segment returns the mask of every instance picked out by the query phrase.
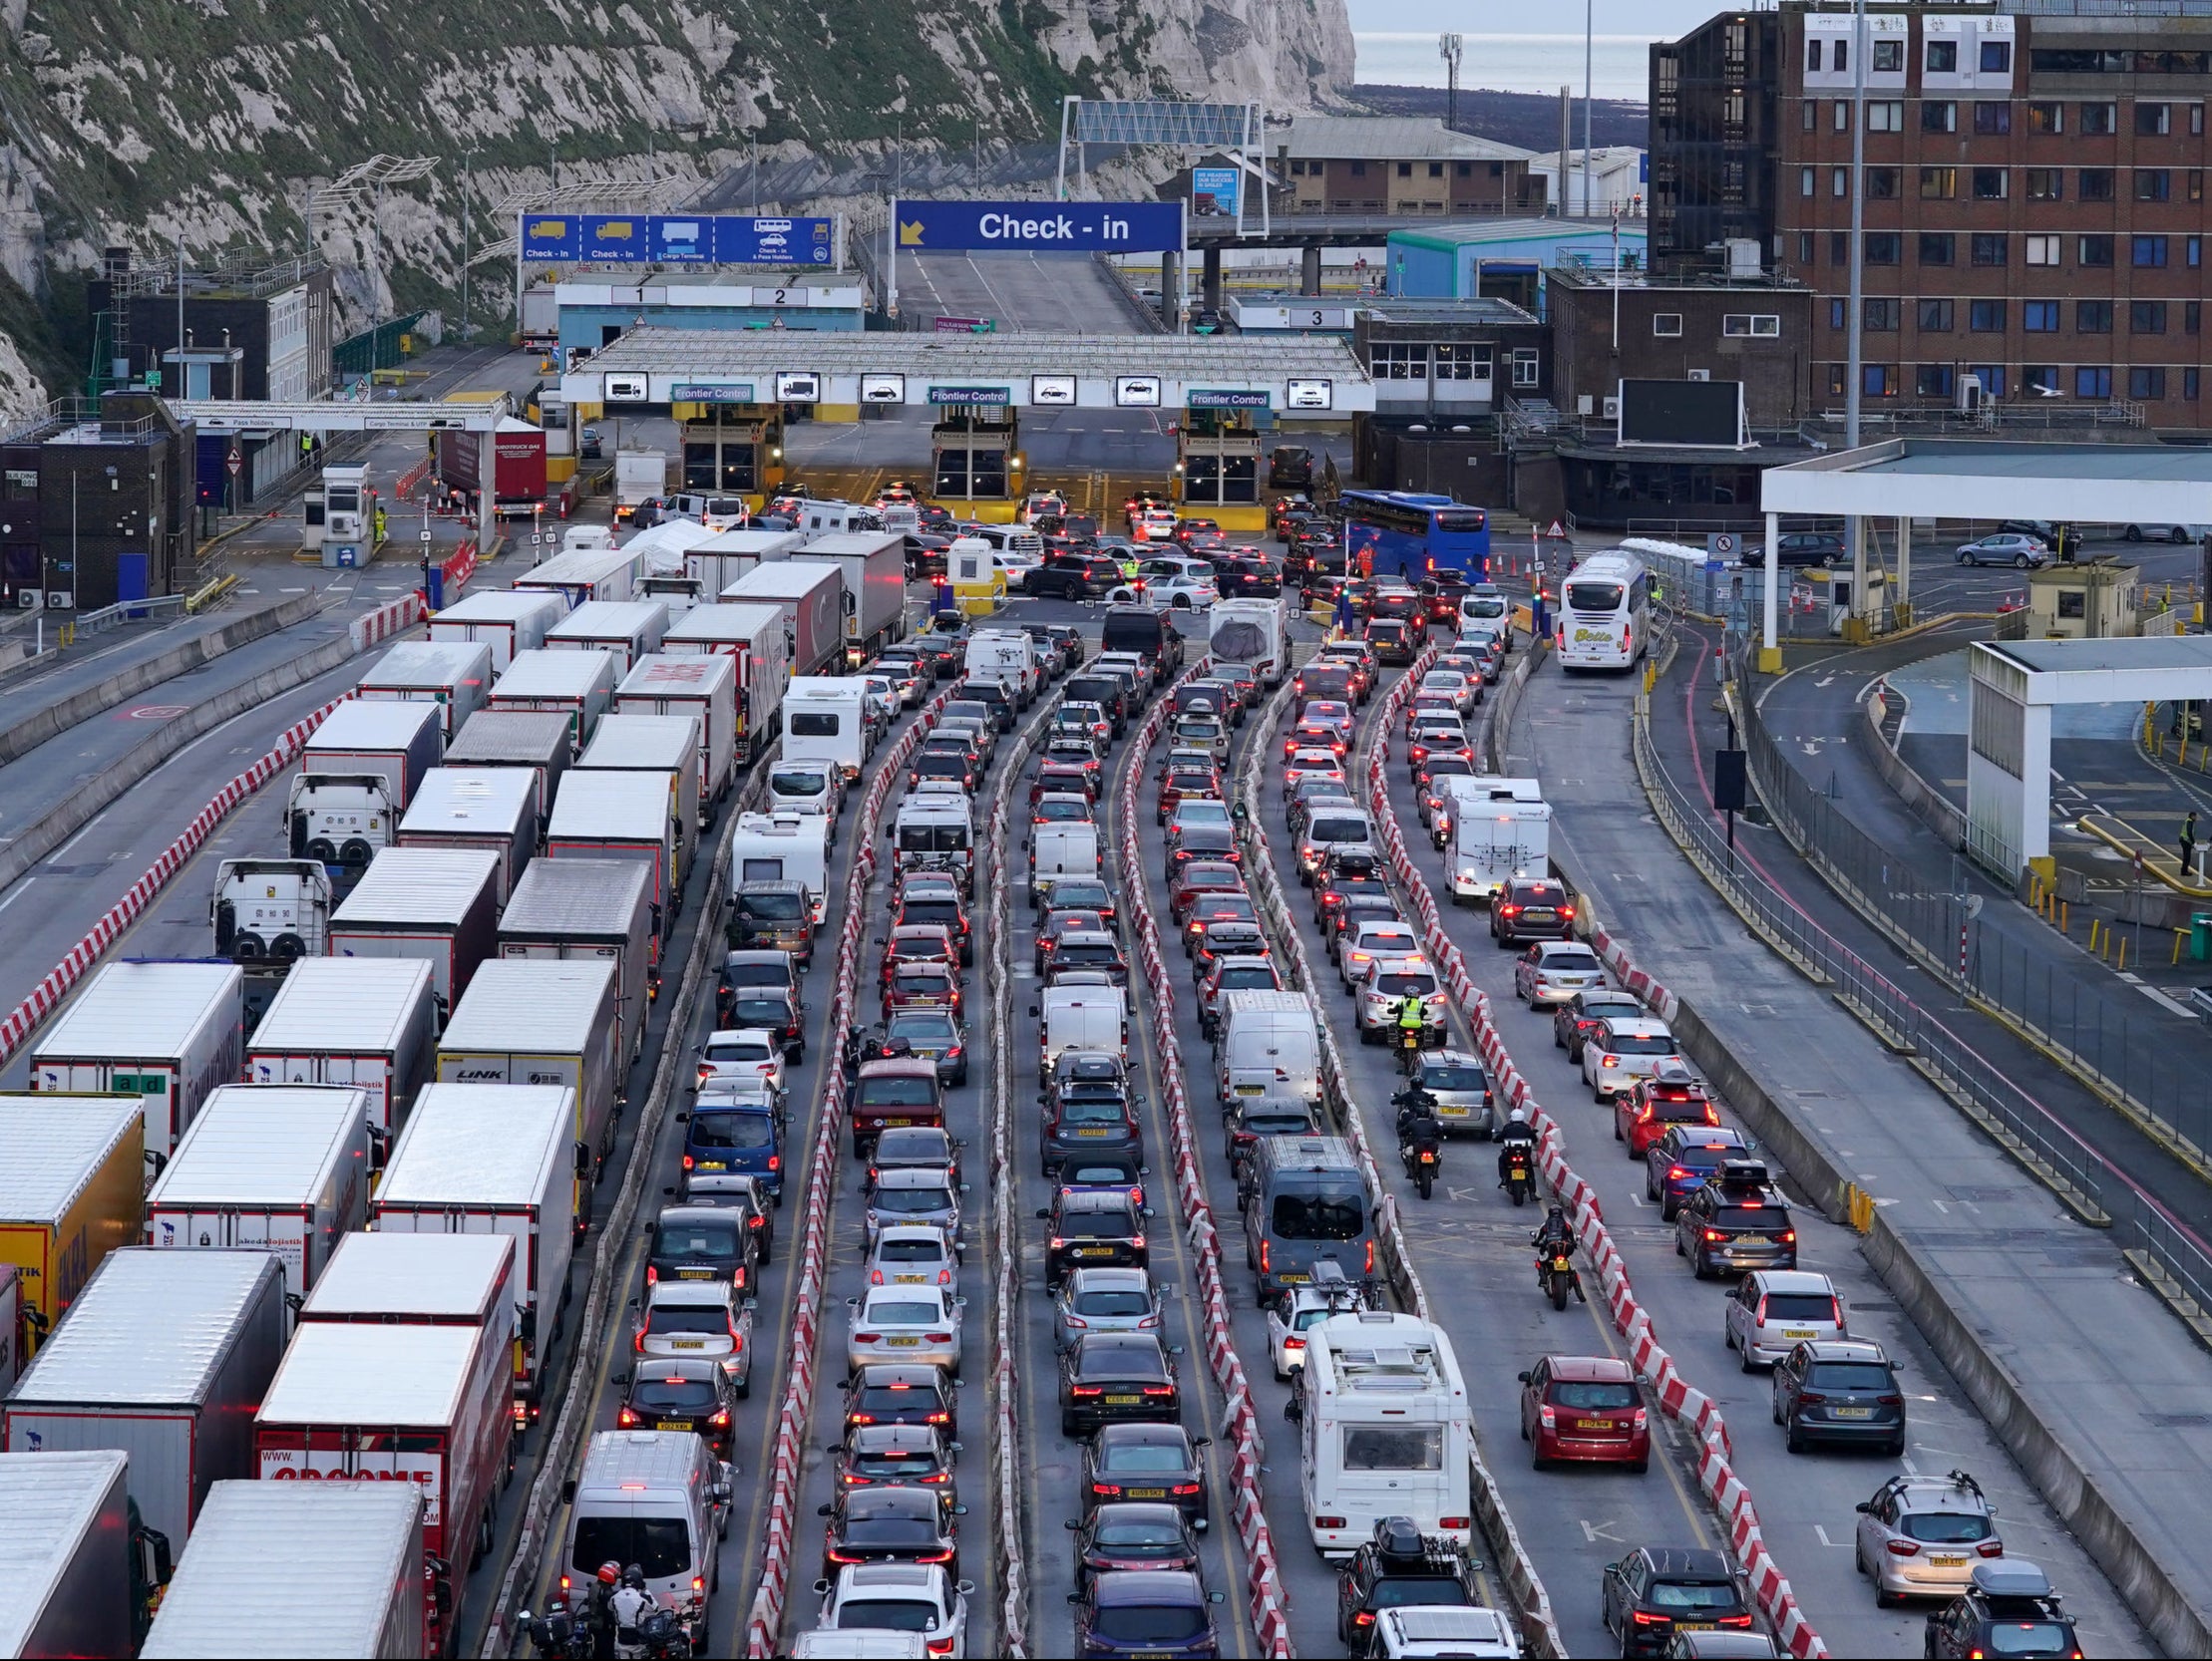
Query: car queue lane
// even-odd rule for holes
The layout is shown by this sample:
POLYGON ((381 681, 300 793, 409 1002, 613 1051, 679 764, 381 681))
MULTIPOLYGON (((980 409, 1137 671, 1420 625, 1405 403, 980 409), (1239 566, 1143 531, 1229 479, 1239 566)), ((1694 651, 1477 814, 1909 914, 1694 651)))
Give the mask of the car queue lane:
MULTIPOLYGON (((1403 1083, 1390 1052, 1358 1043, 1351 1007, 1312 919, 1311 890, 1298 884, 1281 793, 1263 785, 1259 809, 1288 901, 1316 976, 1313 1003, 1333 1033, 1383 1180, 1396 1198, 1408 1252, 1436 1322, 1450 1335, 1469 1395, 1480 1452, 1549 1596, 1560 1631, 1572 1655, 1611 1653, 1617 1648, 1598 1617, 1598 1587, 1604 1567, 1641 1542, 1717 1547, 1718 1531, 1693 1491, 1693 1453, 1686 1440, 1656 1424, 1653 1469, 1642 1476, 1598 1465, 1537 1474, 1520 1437, 1520 1373, 1546 1354, 1627 1356, 1598 1302, 1554 1312, 1536 1284, 1529 1236, 1542 1220, 1541 1205, 1516 1207, 1497 1185, 1490 1144, 1456 1139, 1445 1146, 1439 1189, 1424 1202, 1395 1160, 1394 1095, 1403 1083)), ((1455 1014, 1451 1043, 1471 1051, 1471 1038, 1455 1014)), ((1373 730, 1384 681, 1362 719, 1373 730)), ((1492 1605, 1511 1607, 1501 1588, 1492 1605)))
MULTIPOLYGON (((1905 1459, 1831 1449, 1790 1456, 1771 1418, 1771 1385, 1765 1373, 1746 1374, 1721 1337, 1726 1282, 1700 1283, 1674 1251, 1674 1229, 1646 1198, 1645 1167, 1613 1140, 1613 1109, 1597 1106, 1577 1067, 1553 1043, 1549 1012, 1533 1014, 1514 995, 1512 955, 1491 942, 1485 911, 1452 906, 1443 862, 1419 825, 1400 746, 1385 772, 1409 853, 1428 882, 1474 983, 1490 997, 1495 1023, 1537 1099, 1561 1125, 1570 1163, 1597 1191, 1639 1300, 1689 1382, 1713 1397, 1727 1417, 1733 1464, 1757 1504, 1764 1537, 1812 1624, 1835 1654, 1893 1655, 1918 1652, 1930 1603, 1893 1611, 1877 1608, 1869 1582, 1855 1571, 1855 1507, 1900 1470, 1929 1477, 1962 1468, 1976 1477, 1996 1505, 2009 1552, 2039 1563, 2064 1591, 2091 1654, 2149 1654, 2149 1642, 2112 1587, 2037 1495, 1862 1256, 1850 1231, 1830 1223, 1809 1203, 1792 1207, 1801 1268, 1830 1275, 1847 1306, 1852 1336, 1874 1338, 1900 1364, 1909 1418, 1905 1459)), ((1569 701, 1584 713, 1548 741, 1585 765, 1630 765, 1616 699, 1569 701)), ((1574 1608, 1574 1589, 1554 1584, 1554 1604, 1574 1608)), ((1696 882, 1686 866, 1668 875, 1696 882)), ((1630 1535, 1631 1545, 1660 1538, 1630 1535)))
MULTIPOLYGON (((1041 984, 1033 967, 1038 916, 1028 901, 1026 791, 1017 800, 1008 857, 1022 861, 1024 876, 1014 891, 1012 956, 1015 1129, 1010 1157, 1019 1175, 1017 1214, 1026 1228, 1021 1247, 1020 1416, 1024 1468, 1032 1473, 1026 1546, 1031 1594, 1030 1652, 1041 1657, 1073 1654, 1073 1541, 1066 1524, 1081 1517, 1081 1442, 1060 1435, 1054 1296, 1045 1289, 1045 1224, 1034 1217, 1053 1197, 1030 1135, 1038 1124, 1031 1088, 1042 1047, 1041 1022, 1029 1013, 1041 984)), ((1195 1253, 1180 1222, 1157 1055, 1158 1033, 1150 1001, 1132 976, 1129 1063, 1133 1086, 1145 1096, 1146 1199, 1154 1214, 1147 1226, 1151 1275, 1162 1293, 1163 1343, 1175 1346, 1184 1426, 1194 1438, 1206 1435, 1210 1527, 1199 1541, 1204 1582, 1226 1595, 1214 1609, 1224 1656, 1253 1657, 1261 1653, 1249 1619, 1248 1567, 1234 1517, 1219 1395, 1208 1363, 1195 1253)), ((1126 738, 1107 757, 1098 809, 1101 846, 1115 870, 1113 808, 1121 772, 1133 752, 1126 738)), ((1122 901, 1122 945, 1134 964, 1134 936, 1126 912, 1132 890, 1124 879, 1115 888, 1122 901)))

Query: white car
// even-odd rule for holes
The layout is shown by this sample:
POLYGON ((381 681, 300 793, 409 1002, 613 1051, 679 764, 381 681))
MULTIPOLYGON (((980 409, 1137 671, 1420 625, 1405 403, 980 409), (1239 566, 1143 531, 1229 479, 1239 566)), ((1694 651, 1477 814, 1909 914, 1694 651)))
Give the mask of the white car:
POLYGON ((1136 604, 1155 610, 1178 610, 1209 611, 1219 599, 1219 591, 1211 576, 1179 575, 1164 575, 1148 579, 1140 589, 1126 585, 1110 590, 1108 597, 1111 602, 1119 604, 1136 604))
POLYGON ((869 705, 887 726, 898 719, 905 704, 904 694, 899 684, 889 676, 870 673, 864 677, 869 705))
POLYGON ((1177 522, 1176 515, 1167 508, 1147 508, 1139 511, 1132 519, 1130 532, 1132 540, 1140 543, 1173 541, 1177 522))
POLYGON ((842 770, 832 763, 813 761, 778 762, 771 771, 768 807, 770 811, 795 812, 835 819, 842 811, 845 786, 842 770))
POLYGON ((1585 1040, 1581 1073, 1599 1105, 1609 1105, 1617 1095, 1631 1088, 1637 1079, 1651 1076, 1662 1060, 1680 1054, 1678 1045, 1663 1021, 1643 1017, 1618 1017, 1606 1020, 1585 1040))
POLYGON ((1372 958, 1356 988, 1356 1017, 1361 1043, 1394 1042, 1402 998, 1408 995, 1418 996, 1422 1002, 1425 1027, 1441 1026, 1446 1020, 1446 997, 1439 978, 1423 956, 1410 955, 1372 958))
POLYGON ((1401 920, 1385 919, 1359 923, 1343 941, 1338 951, 1339 976, 1347 993, 1353 991, 1364 977, 1367 965, 1379 956, 1402 957, 1421 953, 1420 933, 1410 924, 1401 920))
POLYGON ((903 1631, 921 1634, 931 1657, 966 1657, 967 1597, 974 1590, 970 1580, 951 1581, 942 1565, 900 1562, 846 1564, 835 1581, 817 1580, 814 1587, 824 1598, 819 1630, 903 1631))
POLYGON ((1724 1303, 1724 1346, 1738 1350, 1742 1370, 1747 1373, 1780 1361, 1798 1342, 1848 1339, 1848 1312, 1840 1293, 1826 1274, 1792 1270, 1758 1270, 1748 1273, 1724 1303))
POLYGON ((701 1090, 717 1080, 758 1081, 766 1085, 773 1099, 782 1099, 787 1087, 781 1036, 766 1029, 724 1029, 713 1032, 699 1049, 696 1084, 701 1090))
POLYGON ((1481 686, 1462 672, 1446 669, 1434 669, 1424 675, 1416 690, 1418 694, 1442 694, 1451 698, 1461 716, 1471 713, 1481 698, 1481 686))
POLYGON ((959 1262, 951 1242, 941 1227, 925 1224, 899 1224, 879 1228, 864 1264, 864 1282, 870 1286, 929 1286, 948 1288, 954 1286, 959 1262))
POLYGON ((754 1303, 750 1297, 741 1299, 729 1281, 662 1279, 647 1287, 634 1348, 639 1356, 717 1361, 739 1398, 749 1395, 754 1303))
POLYGON ((1606 987, 1603 963, 1587 945, 1572 941, 1545 941, 1532 943, 1515 963, 1515 993, 1533 1010, 1565 1002, 1579 993, 1606 987))
POLYGON ((1334 1313, 1346 1313, 1348 1308, 1340 1299, 1334 1308, 1324 1294, 1307 1285, 1290 1288, 1288 1297, 1268 1305, 1266 1319, 1274 1376, 1280 1381, 1290 1379, 1294 1371, 1303 1369, 1307 1331, 1334 1313))
POLYGON ((941 1365, 956 1378, 959 1371, 962 1309, 966 1300, 938 1286, 870 1286, 862 1297, 849 1298, 848 1370, 883 1360, 915 1365, 941 1365))

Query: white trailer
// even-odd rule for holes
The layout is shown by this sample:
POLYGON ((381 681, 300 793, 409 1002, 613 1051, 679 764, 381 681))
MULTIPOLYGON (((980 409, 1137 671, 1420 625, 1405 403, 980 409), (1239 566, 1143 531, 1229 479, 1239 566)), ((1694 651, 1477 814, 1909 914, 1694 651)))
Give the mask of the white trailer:
POLYGON ((669 618, 668 607, 657 600, 622 601, 586 601, 547 631, 545 647, 550 650, 595 650, 610 652, 615 657, 617 678, 628 671, 642 657, 657 650, 669 618))
POLYGON ((560 596, 569 610, 590 600, 625 601, 631 598, 643 559, 622 549, 578 548, 559 553, 519 576, 513 586, 519 590, 553 593, 560 596))
POLYGON ((447 848, 390 848, 379 853, 332 919, 330 950, 335 957, 420 958, 432 963, 433 992, 443 1016, 466 990, 471 974, 496 949, 497 904, 495 894, 497 855, 484 850, 447 848))
POLYGON ((710 655, 730 658, 736 668, 735 721, 732 740, 733 766, 746 766, 781 730, 781 710, 790 676, 782 611, 774 605, 716 603, 701 605, 672 623, 662 642, 662 653, 669 656, 710 655))
POLYGON ((614 496, 613 516, 617 524, 631 519, 637 507, 647 500, 664 496, 671 488, 671 458, 663 451, 624 448, 617 451, 614 458, 614 496))
POLYGON ((110 1252, 0 1410, 0 1442, 10 1454, 49 1454, 113 1448, 129 1456, 128 1489, 144 1522, 183 1548, 213 1483, 256 1476, 251 1419, 281 1361, 288 1329, 282 1265, 265 1250, 166 1252, 136 1246, 110 1252))
POLYGON ((373 776, 381 780, 392 810, 404 811, 425 777, 442 763, 450 735, 439 712, 426 706, 430 700, 389 701, 364 697, 340 703, 310 734, 303 747, 300 768, 302 775, 373 776))
POLYGON ((611 961, 615 968, 616 1012, 619 1028, 618 1065, 641 1055, 650 1002, 659 979, 647 870, 640 861, 570 858, 536 861, 518 885, 500 921, 500 955, 505 959, 611 961))
POLYGON ((548 857, 622 857, 646 862, 652 873, 652 896, 658 932, 663 942, 671 935, 682 886, 672 803, 682 794, 680 780, 672 777, 657 787, 626 772, 580 767, 568 775, 548 827, 548 857))
POLYGON ((1225 992, 1220 1000, 1216 1062, 1218 1095, 1224 1107, 1240 1099, 1294 1095, 1314 1104, 1320 1100, 1319 1047, 1317 1017, 1303 992, 1248 989, 1225 992))
POLYGON ((472 717, 447 752, 446 762, 454 766, 515 768, 529 772, 534 782, 533 813, 542 827, 557 794, 558 780, 572 759, 569 716, 562 712, 487 709, 472 717))
POLYGON ((617 714, 662 715, 693 714, 699 718, 697 795, 700 820, 711 824, 716 810, 729 791, 734 772, 737 678, 735 660, 721 656, 673 656, 654 653, 638 660, 616 690, 614 708, 617 714))
POLYGON ((539 650, 520 654, 492 689, 487 707, 495 710, 555 712, 567 715, 571 723, 571 755, 580 754, 598 720, 609 710, 617 677, 617 659, 605 650, 539 650))
MULTIPOLYGON (((502 958, 487 964, 440 1039, 435 1076, 440 1084, 499 1084, 566 1087, 574 1096, 573 1142, 589 1154, 591 1178, 595 1181, 613 1148, 615 1125, 626 1082, 616 1012, 615 964, 608 960, 502 958)), ((587 1212, 588 1195, 579 1196, 577 1210, 587 1212)))
POLYGON ((5 1598, 0 1598, 0 1652, 18 1657, 118 1657, 134 1655, 157 1581, 147 1570, 149 1556, 159 1555, 166 1570, 169 1549, 166 1540, 154 1552, 143 1528, 132 1526, 126 1456, 110 1449, 90 1452, 0 1456, 0 1561, 6 1564, 5 1598))
POLYGON ((255 1085, 298 1084, 350 1087, 364 1092, 371 1129, 383 1140, 395 1135, 431 1065, 437 1031, 432 965, 418 958, 327 957, 303 960, 295 966, 268 1007, 245 1050, 245 1079, 255 1085))
POLYGON ((1279 598, 1225 599, 1214 605, 1208 620, 1209 637, 1208 652, 1215 662, 1249 665, 1265 686, 1280 686, 1289 671, 1290 650, 1285 603, 1279 598))
POLYGON ((699 579, 706 595, 718 595, 762 563, 783 559, 806 542, 806 534, 796 530, 782 531, 747 528, 721 532, 684 550, 686 573, 699 579))
POLYGON ((882 648, 906 637, 906 590, 904 537, 900 532, 878 528, 840 530, 818 536, 790 555, 794 562, 835 563, 844 572, 844 636, 848 663, 856 665, 882 648))
POLYGON ((650 774, 665 789, 675 831, 674 895, 680 905, 682 887, 700 846, 701 791, 696 780, 702 763, 698 736, 699 718, 691 713, 649 714, 613 713, 603 719, 593 739, 575 765, 575 772, 650 774))
POLYGON ((426 1591, 423 1491, 417 1482, 286 1482, 226 1481, 214 1486, 139 1655, 145 1661, 223 1656, 245 1661, 280 1661, 316 1654, 391 1661, 443 1654, 441 1625, 426 1591))
POLYGON ((517 589, 487 589, 466 596, 430 617, 426 633, 432 642, 481 642, 490 648, 493 674, 503 673, 519 652, 543 647, 547 631, 564 614, 565 604, 562 596, 543 590, 517 589))
POLYGON ((32 1053, 29 1082, 35 1092, 118 1093, 142 1098, 147 1154, 168 1157, 215 1089, 238 1078, 243 1044, 243 977, 236 965, 195 962, 119 962, 105 966, 48 1029, 32 1053))
POLYGON ((589 1221, 578 1209, 579 1157, 574 1091, 556 1086, 437 1083, 426 1088, 379 1186, 374 1205, 375 1228, 383 1234, 500 1234, 515 1239, 517 1324, 511 1387, 514 1400, 535 1417, 545 1385, 543 1366, 560 1328, 574 1238, 589 1221))
POLYGON ((371 1163, 367 1094, 348 1087, 288 1085, 231 1085, 215 1091, 147 1195, 148 1242, 156 1248, 247 1249, 274 1253, 283 1263, 287 1293, 297 1298, 311 1286, 342 1235, 365 1225, 371 1163))
POLYGON ((785 700, 782 760, 787 763, 808 760, 826 762, 838 766, 849 783, 858 779, 871 751, 874 729, 870 719, 866 682, 859 677, 830 677, 797 675, 790 681, 785 700))
POLYGON ((495 897, 502 906, 537 849, 541 828, 535 812, 537 784, 533 775, 514 768, 469 768, 448 766, 433 771, 402 818, 396 842, 400 847, 446 847, 488 849, 498 856, 495 878, 495 897))
POLYGON ((830 821, 824 816, 785 812, 739 815, 730 834, 730 882, 733 888, 743 882, 795 880, 806 884, 816 927, 825 920, 830 849, 830 821))
POLYGON ((346 1235, 296 1314, 301 1323, 491 1326, 512 1340, 520 1322, 521 1259, 515 1238, 505 1233, 464 1234, 366 1230, 346 1235))
POLYGON ((1479 775, 1447 777, 1449 811, 1452 815, 1447 869, 1454 903, 1465 906, 1485 903, 1505 882, 1516 877, 1548 874, 1551 807, 1542 800, 1540 781, 1479 775))
POLYGON ((434 703, 441 708, 442 738, 448 743, 470 716, 484 706, 493 678, 490 646, 481 642, 423 641, 397 644, 361 677, 356 688, 357 700, 434 703))

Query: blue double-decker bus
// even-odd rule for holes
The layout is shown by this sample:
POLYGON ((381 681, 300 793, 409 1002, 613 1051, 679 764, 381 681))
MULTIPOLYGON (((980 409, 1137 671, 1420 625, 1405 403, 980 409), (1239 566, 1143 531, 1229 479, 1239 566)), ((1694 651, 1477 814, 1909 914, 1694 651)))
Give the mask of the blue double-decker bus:
POLYGON ((1439 495, 1347 490, 1340 498, 1345 517, 1346 570, 1352 575, 1401 576, 1412 582, 1437 571, 1456 572, 1471 582, 1489 579, 1490 535, 1486 510, 1439 495))

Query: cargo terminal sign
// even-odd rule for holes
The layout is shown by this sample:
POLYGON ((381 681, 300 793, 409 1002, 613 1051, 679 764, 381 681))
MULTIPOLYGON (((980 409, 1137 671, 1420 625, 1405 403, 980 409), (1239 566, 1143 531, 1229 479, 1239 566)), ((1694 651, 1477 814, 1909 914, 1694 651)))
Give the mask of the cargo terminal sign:
POLYGON ((1000 249, 1012 251, 1157 252, 1180 250, 1184 245, 1184 202, 1091 202, 927 200, 898 200, 895 204, 900 252, 961 251, 1000 249))
POLYGON ((830 265, 836 244, 835 221, 829 218, 710 215, 586 214, 539 212, 519 215, 521 256, 525 261, 681 264, 759 264, 830 265))

